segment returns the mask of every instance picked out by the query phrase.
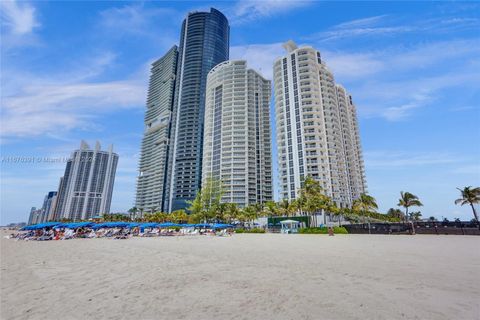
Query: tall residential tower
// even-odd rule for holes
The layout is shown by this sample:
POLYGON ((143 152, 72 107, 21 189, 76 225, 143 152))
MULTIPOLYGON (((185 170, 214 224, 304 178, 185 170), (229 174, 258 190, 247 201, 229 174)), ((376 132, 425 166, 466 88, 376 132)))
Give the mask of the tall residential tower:
POLYGON ((197 12, 189 13, 182 25, 178 56, 178 64, 174 103, 169 143, 169 151, 166 186, 166 195, 163 210, 169 212, 188 207, 186 201, 194 199, 201 185, 201 172, 202 164, 205 98, 207 74, 213 67, 221 62, 228 60, 229 56, 229 24, 225 16, 219 11, 213 8, 208 12, 197 12))
POLYGON ((209 177, 222 181, 224 193, 222 198, 222 202, 236 203, 243 208, 250 204, 263 203, 272 199, 272 181, 270 119, 269 115, 271 88, 271 82, 265 79, 252 69, 247 69, 247 62, 240 60, 223 62, 212 69, 208 75, 207 80, 206 97, 202 179, 204 183, 209 177))
POLYGON ((110 213, 110 207, 117 164, 118 162, 118 155, 113 152, 113 146, 110 146, 109 151, 102 151, 99 142, 96 143, 95 149, 91 149, 83 140, 79 149, 74 151, 71 157, 67 162, 64 176, 61 180, 57 197, 57 203, 55 211, 55 219, 69 219, 74 221, 90 219, 95 216, 110 213))
POLYGON ((175 86, 178 51, 175 45, 161 58, 152 63, 145 118, 145 127, 141 150, 141 156, 139 166, 139 175, 137 181, 136 201, 135 206, 142 211, 159 210, 163 208, 164 197, 166 192, 165 186, 168 157, 170 128, 175 86))
POLYGON ((274 62, 274 82, 280 192, 281 199, 293 199, 297 197, 303 180, 308 175, 319 181, 327 194, 341 207, 349 207, 360 194, 365 192, 366 184, 355 107, 351 97, 344 88, 336 84, 333 75, 321 59, 320 52, 309 46, 299 48, 291 40, 284 45, 288 54, 274 62))

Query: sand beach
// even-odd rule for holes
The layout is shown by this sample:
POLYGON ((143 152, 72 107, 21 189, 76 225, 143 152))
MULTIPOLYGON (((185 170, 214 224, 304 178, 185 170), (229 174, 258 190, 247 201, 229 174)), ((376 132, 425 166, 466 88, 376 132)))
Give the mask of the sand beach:
POLYGON ((339 235, 332 237, 319 235, 241 234, 225 237, 196 236, 143 238, 135 238, 124 240, 102 239, 76 239, 64 241, 19 241, 2 238, 1 244, 1 319, 280 319, 480 319, 480 238, 473 236, 423 236, 339 235))

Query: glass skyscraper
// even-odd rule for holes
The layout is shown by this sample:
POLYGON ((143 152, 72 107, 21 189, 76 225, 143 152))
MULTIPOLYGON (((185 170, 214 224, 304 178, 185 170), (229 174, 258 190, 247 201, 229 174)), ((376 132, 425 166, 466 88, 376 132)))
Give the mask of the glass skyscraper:
POLYGON ((152 212, 156 210, 162 210, 164 200, 165 192, 166 169, 167 167, 171 118, 174 97, 178 54, 177 46, 173 46, 164 56, 156 61, 152 63, 145 118, 145 125, 144 136, 142 142, 141 154, 139 166, 139 175, 137 181, 137 188, 135 205, 140 212, 152 212))
POLYGON ((229 58, 229 23, 225 16, 219 11, 213 8, 208 12, 190 12, 183 22, 178 55, 178 65, 175 88, 175 94, 171 124, 165 200, 162 210, 170 212, 188 207, 186 201, 194 199, 201 186, 204 120, 206 82, 208 73, 213 67, 229 58))

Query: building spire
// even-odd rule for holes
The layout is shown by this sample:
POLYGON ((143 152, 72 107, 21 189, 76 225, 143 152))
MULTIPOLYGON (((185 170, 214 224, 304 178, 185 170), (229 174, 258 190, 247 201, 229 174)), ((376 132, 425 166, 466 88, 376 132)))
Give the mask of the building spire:
POLYGON ((289 40, 282 45, 285 50, 289 53, 297 49, 298 47, 294 41, 293 40, 289 40))
POLYGON ((89 149, 89 146, 85 140, 81 140, 80 148, 81 150, 85 150, 89 149))

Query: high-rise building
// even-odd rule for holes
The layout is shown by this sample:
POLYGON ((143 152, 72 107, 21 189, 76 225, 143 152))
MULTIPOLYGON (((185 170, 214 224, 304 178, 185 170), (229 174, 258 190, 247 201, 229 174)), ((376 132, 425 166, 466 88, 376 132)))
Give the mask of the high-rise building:
POLYGON ((298 192, 305 177, 310 176, 319 181, 325 192, 341 207, 349 207, 356 198, 367 189, 355 108, 351 97, 342 86, 336 85, 333 75, 321 59, 320 52, 308 46, 298 48, 292 40, 283 45, 288 53, 274 62, 274 83, 277 136, 280 197, 284 199, 293 199, 298 196, 298 192))
POLYGON ((161 210, 164 202, 166 173, 168 157, 170 127, 175 87, 176 73, 178 54, 177 46, 174 46, 161 58, 152 63, 145 118, 145 127, 144 136, 142 141, 141 156, 139 166, 139 175, 137 181, 137 188, 135 206, 142 211, 161 210))
POLYGON ((57 197, 57 191, 52 191, 48 192, 44 199, 43 205, 41 209, 41 213, 40 217, 37 222, 41 223, 54 220, 53 219, 53 213, 55 210, 56 201, 57 197))
POLYGON ((336 89, 339 115, 342 133, 343 148, 345 157, 346 169, 350 195, 352 201, 360 197, 360 195, 366 191, 366 184, 365 173, 362 150, 361 147, 359 129, 355 106, 352 97, 341 85, 337 84, 336 89))
MULTIPOLYGON (((57 221, 62 218, 62 216, 60 210, 62 208, 64 197, 60 196, 65 194, 65 191, 66 187, 64 183, 64 178, 62 175, 59 180, 59 185, 56 198, 55 201, 55 205, 53 209, 51 217, 49 219, 52 221, 57 221)), ((65 173, 64 174, 65 176, 69 174, 71 162, 67 161, 65 173)))
POLYGON ((221 62, 228 60, 229 56, 229 24, 225 16, 219 11, 213 8, 208 12, 190 12, 183 22, 179 46, 177 76, 170 137, 168 165, 167 172, 167 192, 163 209, 170 212, 179 209, 184 209, 189 205, 185 202, 194 198, 201 185, 201 172, 202 164, 205 97, 207 74, 213 67, 221 62))
POLYGON ((116 169, 118 161, 118 155, 113 152, 113 146, 110 146, 109 151, 102 151, 99 142, 96 143, 95 149, 91 149, 83 140, 79 149, 74 151, 71 157, 67 162, 64 176, 61 180, 57 197, 57 203, 55 211, 55 219, 70 219, 74 221, 90 219, 95 216, 110 212, 110 208, 116 169))
POLYGON ((271 82, 265 79, 255 71, 247 68, 246 61, 239 60, 223 62, 213 68, 208 74, 206 92, 205 119, 202 178, 204 182, 209 178, 222 181, 223 193, 222 202, 236 203, 243 207, 256 203, 263 203, 272 199, 272 177, 270 119, 269 114, 271 90, 271 82))
POLYGON ((38 215, 39 217, 40 210, 37 210, 36 207, 32 207, 30 211, 28 222, 28 225, 36 224, 38 220, 38 215))

